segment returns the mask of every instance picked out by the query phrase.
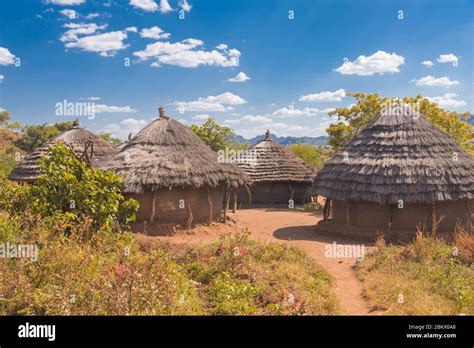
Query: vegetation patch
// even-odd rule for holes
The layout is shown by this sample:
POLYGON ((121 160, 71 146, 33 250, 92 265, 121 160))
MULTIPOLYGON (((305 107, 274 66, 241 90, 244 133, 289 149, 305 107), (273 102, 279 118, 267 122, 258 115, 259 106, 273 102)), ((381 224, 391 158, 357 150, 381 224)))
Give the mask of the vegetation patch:
POLYGON ((264 243, 253 241, 249 238, 249 232, 224 234, 218 241, 209 245, 183 248, 164 244, 162 246, 184 270, 196 288, 204 304, 206 313, 216 315, 313 315, 336 314, 340 309, 331 287, 332 281, 331 276, 307 255, 302 249, 277 243, 264 243))
POLYGON ((452 245, 418 232, 416 239, 410 244, 403 246, 387 246, 382 240, 378 241, 376 250, 355 266, 357 274, 364 284, 364 291, 373 309, 387 311, 387 314, 416 315, 441 315, 474 314, 474 240, 473 235, 463 231, 458 231, 456 242, 452 245))

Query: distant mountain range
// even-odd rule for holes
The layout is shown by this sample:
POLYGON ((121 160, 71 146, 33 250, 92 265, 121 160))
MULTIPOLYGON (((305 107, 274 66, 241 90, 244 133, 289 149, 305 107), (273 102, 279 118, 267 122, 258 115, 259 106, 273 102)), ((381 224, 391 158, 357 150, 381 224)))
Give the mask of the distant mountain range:
MULTIPOLYGON (((315 145, 327 145, 328 136, 312 137, 295 137, 291 136, 285 137, 280 137, 273 135, 275 134, 270 134, 270 139, 277 142, 282 145, 287 146, 299 143, 315 145)), ((250 139, 246 139, 242 136, 236 135, 234 139, 237 143, 247 143, 251 145, 254 145, 264 139, 264 135, 257 136, 250 139)))
MULTIPOLYGON (((328 136, 311 137, 296 137, 292 136, 284 137, 279 137, 271 133, 270 136, 271 140, 275 141, 285 146, 287 146, 299 143, 308 144, 319 146, 323 145, 327 145, 328 136)), ((235 135, 234 141, 238 143, 246 143, 252 145, 254 145, 264 139, 264 135, 260 135, 252 138, 251 139, 247 139, 239 135, 235 135)), ((474 113, 466 121, 472 125, 474 125, 474 113)))
POLYGON ((474 114, 470 114, 472 115, 467 119, 467 122, 471 124, 472 125, 474 125, 474 114))

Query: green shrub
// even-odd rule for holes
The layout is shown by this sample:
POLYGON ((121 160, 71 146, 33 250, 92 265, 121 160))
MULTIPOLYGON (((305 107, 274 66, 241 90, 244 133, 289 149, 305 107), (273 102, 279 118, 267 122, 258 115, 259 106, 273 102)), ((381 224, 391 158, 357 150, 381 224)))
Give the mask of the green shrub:
POLYGON ((98 229, 104 225, 111 225, 115 220, 123 227, 135 220, 138 203, 132 199, 125 201, 120 190, 123 180, 112 171, 106 171, 88 167, 85 162, 78 159, 71 150, 60 143, 49 148, 47 155, 39 159, 42 173, 33 185, 19 185, 8 183, 5 179, 0 184, 0 208, 14 214, 28 210, 45 218, 53 220, 68 218, 72 224, 86 217, 92 218, 94 229, 98 229))

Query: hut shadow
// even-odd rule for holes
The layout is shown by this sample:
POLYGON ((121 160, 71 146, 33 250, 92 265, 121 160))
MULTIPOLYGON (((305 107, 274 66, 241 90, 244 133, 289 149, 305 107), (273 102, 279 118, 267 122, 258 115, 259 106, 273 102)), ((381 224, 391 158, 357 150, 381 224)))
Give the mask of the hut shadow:
MULTIPOLYGON (((273 233, 273 235, 276 239, 288 241, 310 241, 326 243, 330 244, 336 242, 342 244, 358 244, 362 241, 342 236, 322 233, 322 232, 316 229, 316 225, 304 225, 302 226, 291 226, 277 229, 273 233)), ((364 244, 370 246, 375 243, 372 241, 364 241, 364 244)))

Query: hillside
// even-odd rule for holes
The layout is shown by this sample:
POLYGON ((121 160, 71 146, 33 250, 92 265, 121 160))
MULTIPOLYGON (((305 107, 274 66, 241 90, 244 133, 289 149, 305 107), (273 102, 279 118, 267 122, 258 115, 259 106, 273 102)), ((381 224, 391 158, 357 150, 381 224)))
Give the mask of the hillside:
MULTIPOLYGON (((273 140, 285 146, 287 146, 299 143, 315 145, 321 146, 322 145, 326 145, 328 137, 327 136, 313 137, 295 137, 291 136, 285 137, 279 137, 273 134, 270 135, 271 140, 273 140)), ((236 135, 235 140, 239 143, 247 143, 253 145, 264 139, 264 135, 260 135, 252 138, 251 139, 247 139, 240 135, 236 135)))

